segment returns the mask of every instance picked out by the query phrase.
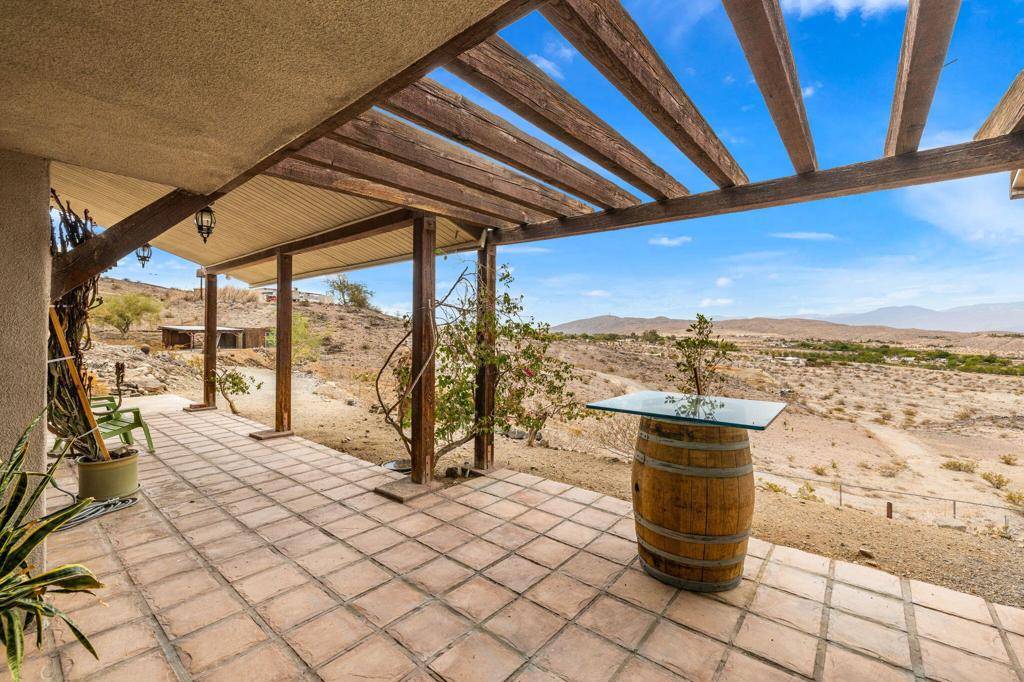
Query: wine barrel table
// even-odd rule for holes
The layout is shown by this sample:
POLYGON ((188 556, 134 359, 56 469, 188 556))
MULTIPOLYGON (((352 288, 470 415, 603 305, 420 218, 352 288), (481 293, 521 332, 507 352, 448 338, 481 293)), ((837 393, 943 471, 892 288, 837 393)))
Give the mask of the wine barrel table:
POLYGON ((754 506, 754 475, 747 430, 765 430, 786 404, 674 393, 640 392, 590 404, 590 408, 641 415, 632 472, 632 494, 639 558, 644 569, 658 580, 690 591, 711 592, 732 589, 741 582, 754 506))

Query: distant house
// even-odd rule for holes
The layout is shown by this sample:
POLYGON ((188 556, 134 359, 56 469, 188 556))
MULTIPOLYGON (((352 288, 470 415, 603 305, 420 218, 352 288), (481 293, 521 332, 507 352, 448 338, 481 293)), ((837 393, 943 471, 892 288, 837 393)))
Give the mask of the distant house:
MULTIPOLYGON (((261 348, 267 346, 267 338, 270 327, 260 327, 238 328, 232 327, 218 327, 218 348, 261 348)), ((162 334, 162 345, 166 348, 187 348, 191 349, 203 346, 204 340, 196 342, 197 334, 201 340, 204 335, 204 327, 196 325, 170 325, 159 327, 162 334)))
MULTIPOLYGON (((328 294, 324 294, 311 292, 304 292, 297 289, 293 289, 292 296, 294 302, 303 303, 317 303, 332 304, 336 303, 333 297, 328 294)), ((276 302, 277 298, 277 290, 274 288, 265 288, 260 288, 260 292, 266 302, 276 302)))

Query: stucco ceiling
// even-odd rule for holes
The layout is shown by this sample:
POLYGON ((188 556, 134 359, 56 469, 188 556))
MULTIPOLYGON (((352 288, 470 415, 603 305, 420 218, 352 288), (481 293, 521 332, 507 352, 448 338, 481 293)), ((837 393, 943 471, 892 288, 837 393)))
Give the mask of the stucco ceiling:
POLYGON ((410 0, 293 0, 286 2, 137 1, 127 12, 124 3, 81 0, 5 3, 0 27, 0 147, 206 194, 339 110, 502 4, 502 0, 460 0, 451 3, 410 0))

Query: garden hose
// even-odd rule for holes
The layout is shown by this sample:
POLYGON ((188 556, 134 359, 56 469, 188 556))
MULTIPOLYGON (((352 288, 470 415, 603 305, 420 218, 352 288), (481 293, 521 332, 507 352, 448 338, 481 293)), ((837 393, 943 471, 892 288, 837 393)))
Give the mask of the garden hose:
MULTIPOLYGON (((55 532, 60 532, 77 526, 106 514, 130 507, 138 502, 138 497, 118 497, 102 501, 93 502, 73 517, 60 526, 55 532)), ((77 495, 61 488, 54 483, 54 487, 77 501, 77 495)))

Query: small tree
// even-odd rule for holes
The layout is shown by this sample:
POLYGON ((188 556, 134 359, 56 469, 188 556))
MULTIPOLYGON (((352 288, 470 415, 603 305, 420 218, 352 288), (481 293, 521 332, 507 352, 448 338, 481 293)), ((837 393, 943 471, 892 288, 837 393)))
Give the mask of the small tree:
POLYGON ((645 331, 644 331, 640 337, 642 341, 650 343, 660 343, 662 338, 658 331, 654 329, 650 329, 645 331))
POLYGON ((157 300, 147 295, 135 293, 120 294, 106 297, 94 313, 96 319, 117 329, 123 338, 126 338, 131 328, 144 320, 151 320, 156 319, 162 307, 157 300))
POLYGON ((674 347, 677 353, 676 368, 681 374, 677 377, 672 377, 680 383, 680 389, 704 396, 719 380, 719 366, 726 358, 728 352, 732 346, 718 338, 713 337, 713 320, 701 314, 697 314, 696 319, 687 329, 688 336, 675 340, 674 347))
MULTIPOLYGON (((435 411, 435 463, 444 455, 471 440, 477 433, 506 430, 514 425, 528 430, 532 444, 537 432, 553 417, 568 421, 582 416, 582 405, 568 387, 571 381, 580 380, 572 365, 554 356, 550 349, 555 337, 546 326, 523 316, 522 297, 509 293, 512 277, 507 268, 501 268, 493 318, 477 319, 476 275, 464 270, 447 294, 436 303, 437 323, 435 329, 436 392, 435 411), (494 417, 489 423, 478 423, 475 418, 474 395, 477 367, 482 362, 496 367, 494 417), (495 343, 493 349, 482 341, 481 325, 489 326, 494 332, 495 343)), ((392 350, 378 373, 376 385, 378 399, 385 421, 394 428, 410 453, 411 442, 406 432, 410 417, 410 393, 417 378, 411 376, 411 356, 407 349, 410 321, 406 319, 407 333, 392 350)))
POLYGON ((254 378, 243 374, 234 368, 223 368, 214 372, 214 381, 217 389, 227 402, 232 414, 239 414, 232 396, 248 395, 253 391, 258 391, 264 384, 254 378))
POLYGON ((339 300, 342 305, 350 306, 361 309, 371 309, 371 300, 373 293, 366 285, 350 281, 346 275, 340 274, 328 280, 328 288, 339 300))

